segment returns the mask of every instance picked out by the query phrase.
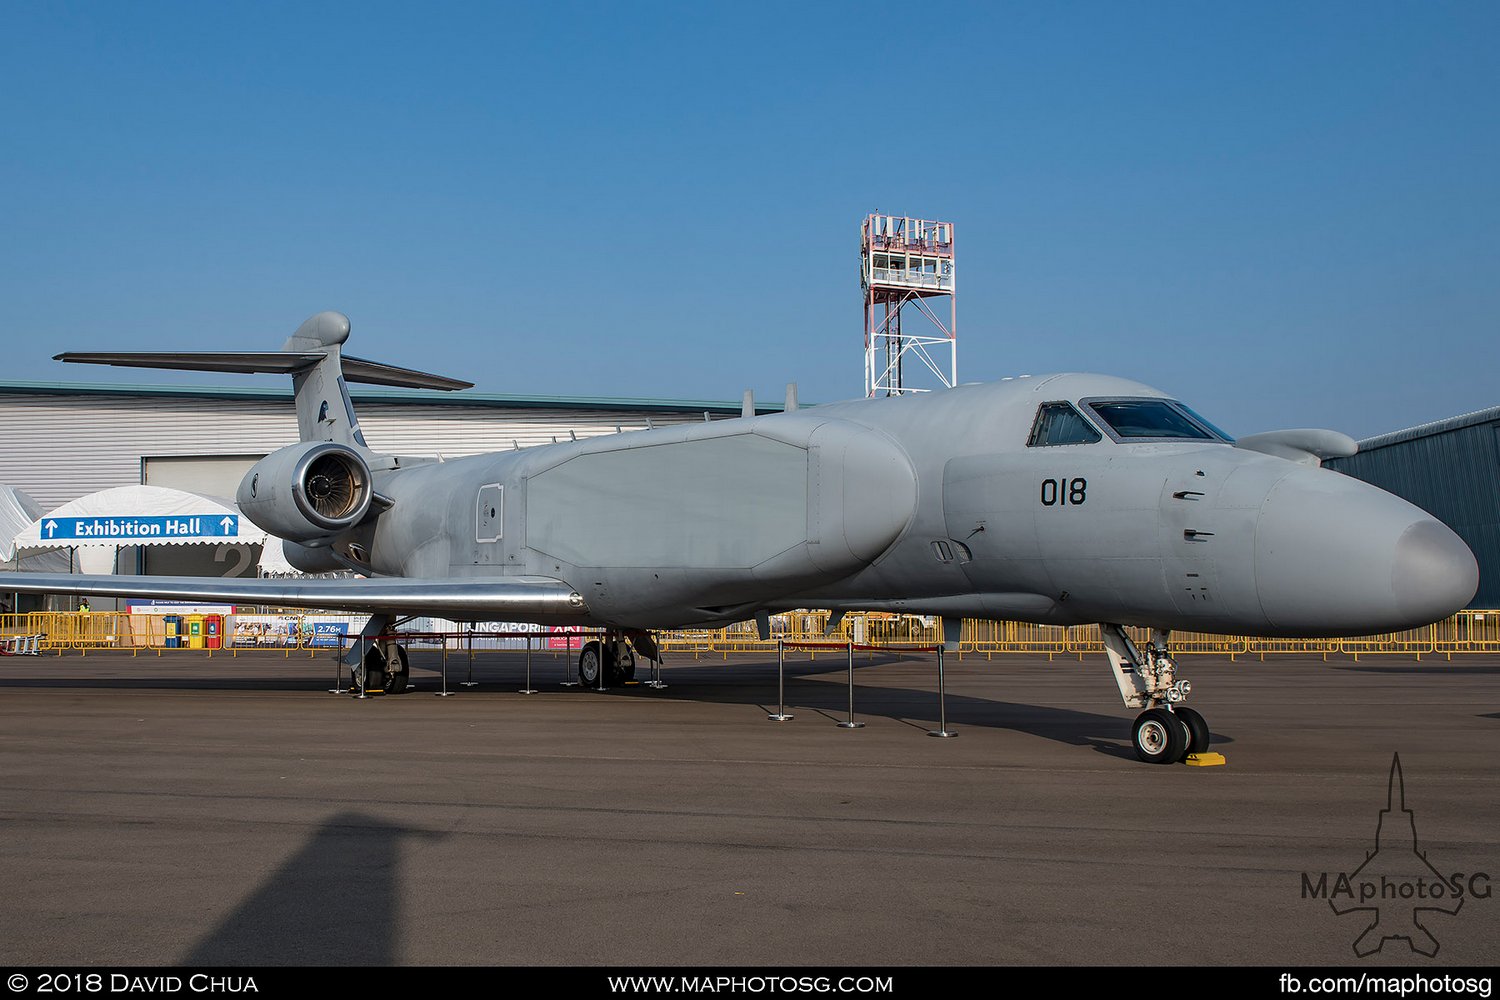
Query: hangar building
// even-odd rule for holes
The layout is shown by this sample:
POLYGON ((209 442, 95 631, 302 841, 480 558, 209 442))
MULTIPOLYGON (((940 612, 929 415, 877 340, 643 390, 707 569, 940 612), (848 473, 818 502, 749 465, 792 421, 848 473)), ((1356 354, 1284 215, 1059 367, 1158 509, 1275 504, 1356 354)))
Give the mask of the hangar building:
POLYGON ((1500 407, 1494 407, 1359 441, 1359 452, 1350 458, 1330 460, 1324 465, 1403 497, 1437 517, 1460 535, 1473 551, 1480 566, 1480 587, 1471 605, 1476 608, 1500 608, 1500 407))

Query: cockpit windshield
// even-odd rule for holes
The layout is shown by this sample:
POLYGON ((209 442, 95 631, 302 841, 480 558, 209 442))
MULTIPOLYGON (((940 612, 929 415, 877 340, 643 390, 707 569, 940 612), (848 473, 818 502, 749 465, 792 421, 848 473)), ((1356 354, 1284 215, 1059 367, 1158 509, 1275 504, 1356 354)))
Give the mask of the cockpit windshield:
POLYGON ((1085 401, 1090 410, 1106 425, 1118 439, 1220 440, 1229 441, 1228 437, 1179 402, 1162 399, 1095 399, 1085 401))

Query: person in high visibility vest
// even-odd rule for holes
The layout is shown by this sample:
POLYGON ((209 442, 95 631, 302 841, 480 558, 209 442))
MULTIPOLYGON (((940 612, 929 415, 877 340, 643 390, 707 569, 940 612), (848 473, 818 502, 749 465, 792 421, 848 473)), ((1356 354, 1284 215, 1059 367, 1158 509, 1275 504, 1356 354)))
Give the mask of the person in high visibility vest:
POLYGON ((79 608, 79 612, 88 613, 90 608, 87 597, 80 599, 79 608))

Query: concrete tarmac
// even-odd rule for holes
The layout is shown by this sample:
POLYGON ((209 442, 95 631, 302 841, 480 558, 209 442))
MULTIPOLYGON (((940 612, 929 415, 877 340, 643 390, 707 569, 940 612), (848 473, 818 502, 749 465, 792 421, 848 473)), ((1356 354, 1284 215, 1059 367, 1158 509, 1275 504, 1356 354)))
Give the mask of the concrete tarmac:
MULTIPOLYGON (((15 964, 497 964, 747 966, 1064 963, 1489 964, 1500 959, 1500 900, 1468 896, 1457 913, 1415 913, 1411 900, 1380 903, 1382 929, 1423 924, 1441 947, 1430 961, 1393 937, 1373 959, 1357 959, 1352 945, 1376 915, 1302 896, 1302 874, 1353 872, 1374 848, 1394 753, 1399 752, 1420 849, 1441 873, 1500 873, 1500 658, 1247 659, 1183 658, 1227 767, 1148 766, 1134 759, 1124 710, 1103 658, 948 657, 948 716, 958 739, 927 738, 938 714, 931 657, 858 659, 855 674, 858 730, 838 729, 846 698, 843 654, 794 655, 787 670, 790 722, 775 724, 776 664, 758 656, 669 660, 666 691, 633 686, 600 693, 558 687, 569 666, 547 654, 535 658, 539 695, 521 696, 520 654, 482 653, 476 689, 462 688, 463 656, 449 658, 450 698, 437 698, 436 654, 414 653, 415 692, 360 701, 330 694, 333 661, 264 653, 207 658, 197 652, 135 657, 111 654, 0 658, 0 957, 15 964)), ((1400 813, 1385 819, 1380 870, 1418 871, 1400 813)))

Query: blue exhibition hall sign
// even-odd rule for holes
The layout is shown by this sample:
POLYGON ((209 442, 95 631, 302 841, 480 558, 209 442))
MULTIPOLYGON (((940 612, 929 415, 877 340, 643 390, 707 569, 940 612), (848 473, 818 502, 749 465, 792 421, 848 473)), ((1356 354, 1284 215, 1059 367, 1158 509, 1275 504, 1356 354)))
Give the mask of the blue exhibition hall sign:
POLYGON ((134 539, 179 539, 213 537, 239 537, 239 515, 175 515, 162 516, 51 517, 42 523, 40 533, 42 540, 102 540, 128 543, 134 539))

